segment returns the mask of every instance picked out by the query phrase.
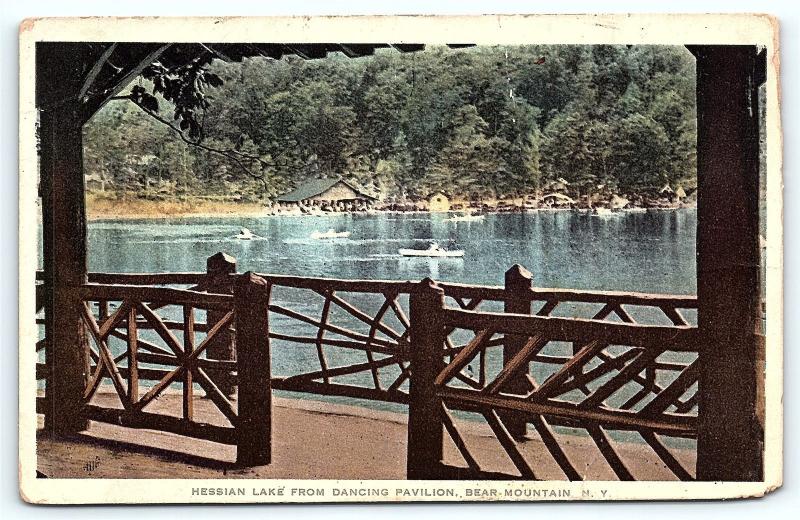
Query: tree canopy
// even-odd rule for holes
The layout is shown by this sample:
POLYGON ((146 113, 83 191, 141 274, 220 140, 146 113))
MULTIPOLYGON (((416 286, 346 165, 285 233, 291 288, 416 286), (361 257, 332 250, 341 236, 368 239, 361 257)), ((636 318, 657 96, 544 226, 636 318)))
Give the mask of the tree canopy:
POLYGON ((183 95, 169 79, 168 73, 157 68, 131 86, 127 95, 141 106, 120 100, 107 104, 85 127, 85 171, 111 180, 116 191, 140 192, 155 189, 171 194, 240 194, 249 198, 270 197, 286 191, 310 178, 340 176, 389 199, 419 198, 439 190, 462 197, 515 196, 532 193, 548 180, 561 179, 588 191, 601 184, 622 192, 652 191, 676 182, 693 183, 695 174, 695 126, 694 63, 686 48, 675 46, 552 46, 478 46, 459 50, 432 46, 421 52, 406 54, 380 49, 374 56, 352 59, 336 54, 319 60, 251 58, 237 64, 215 61, 194 71, 201 96, 190 99, 191 118, 170 104, 183 95), (164 124, 174 119, 191 141, 202 140, 202 148, 188 143, 164 124), (236 160, 213 152, 231 149, 236 160), (159 116, 160 121, 140 110, 140 106, 159 116))

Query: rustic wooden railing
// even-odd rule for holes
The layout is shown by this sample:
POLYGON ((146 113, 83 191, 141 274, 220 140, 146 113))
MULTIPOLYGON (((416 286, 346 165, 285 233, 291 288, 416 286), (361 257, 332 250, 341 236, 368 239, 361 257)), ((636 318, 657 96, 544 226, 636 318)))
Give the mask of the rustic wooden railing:
POLYGON ((408 294, 416 285, 408 282, 335 280, 267 275, 274 291, 270 311, 274 326, 269 332, 276 349, 314 348, 314 355, 307 354, 299 356, 305 361, 298 366, 284 368, 282 372, 294 372, 287 375, 274 375, 273 384, 274 389, 402 403, 407 403, 406 387, 410 366, 409 318, 405 309, 408 294))
MULTIPOLYGON (((345 280, 267 274, 258 275, 266 284, 262 295, 267 310, 246 322, 253 338, 268 341, 273 354, 292 352, 253 365, 242 360, 244 346, 239 316, 248 316, 246 306, 236 311, 234 295, 243 275, 236 275, 235 260, 221 253, 210 258, 206 273, 91 273, 82 297, 95 306, 86 318, 90 338, 96 343, 90 369, 92 385, 109 378, 120 396, 127 395, 127 407, 111 412, 89 408, 93 414, 125 425, 158 424, 160 429, 237 444, 232 397, 238 385, 240 416, 243 396, 256 390, 242 391, 244 367, 266 366, 258 375, 250 371, 248 380, 270 389, 410 404, 410 425, 418 419, 411 380, 427 373, 435 380, 446 366, 461 366, 450 370, 446 391, 482 393, 507 366, 530 366, 531 370, 516 369, 503 377, 502 394, 527 395, 537 379, 547 381, 548 374, 568 366, 568 377, 546 385, 556 392, 586 395, 597 382, 624 372, 630 376, 623 386, 639 385, 615 406, 629 414, 670 387, 666 374, 682 374, 697 355, 688 349, 641 359, 641 346, 629 339, 592 350, 594 356, 584 359, 583 350, 592 337, 550 338, 532 351, 527 336, 512 332, 477 330, 451 319, 441 332, 441 350, 436 355, 420 350, 420 340, 429 334, 424 329, 441 310, 415 309, 414 299, 429 289, 421 282, 345 280), (154 420, 142 410, 160 392, 183 385, 183 418, 154 420), (227 423, 195 426, 191 418, 192 388, 196 383, 217 407, 227 423), (104 354, 96 339, 126 342, 133 337, 137 355, 132 364, 127 342, 116 357, 104 354), (143 396, 131 399, 130 366, 134 366, 136 379, 156 382, 143 396), (204 309, 205 321, 198 320, 193 309, 204 309)), ((534 288, 530 274, 517 265, 507 272, 504 287, 439 283, 447 309, 469 318, 490 313, 532 314, 534 323, 556 323, 583 333, 597 333, 597 328, 580 329, 584 321, 626 332, 665 328, 671 331, 694 330, 697 300, 692 296, 534 288)), ((518 403, 497 412, 504 429, 513 441, 525 438, 529 423, 541 435, 542 421, 569 426, 584 419, 556 414, 543 419, 520 409, 518 403)), ((697 395, 678 396, 683 401, 670 402, 679 414, 695 413, 697 395)), ((448 395, 445 401, 455 409, 475 410, 475 405, 448 395)), ((40 377, 46 377, 46 365, 36 368, 40 377)), ((628 476, 618 465, 617 476, 628 476)), ((262 409, 262 423, 270 424, 262 409)), ((588 435, 600 439, 594 428, 588 435)), ((488 397, 495 398, 496 383, 488 397)), ((36 348, 45 348, 46 338, 36 348)), ((676 476, 687 477, 676 468, 676 476)), ((409 475, 415 474, 410 461, 409 475)))
MULTIPOLYGON (((345 280, 265 274, 260 274, 271 286, 269 310, 271 326, 269 332, 273 350, 293 349, 303 363, 273 368, 273 389, 402 403, 408 403, 407 384, 410 359, 409 326, 409 295, 417 288, 418 282, 345 280)), ((515 267, 507 273, 506 287, 442 283, 448 302, 465 310, 488 310, 527 313, 533 310, 537 316, 580 317, 599 320, 646 323, 686 325, 695 318, 696 298, 690 296, 658 295, 604 291, 579 291, 533 288, 529 275, 515 267)), ((89 280, 94 283, 133 285, 189 285, 191 289, 230 293, 235 277, 201 273, 129 274, 120 273, 90 273, 89 280)), ((230 396, 235 382, 226 378, 223 372, 219 387, 230 396)), ((507 343, 509 352, 515 348, 513 339, 495 338, 495 346, 507 343)), ((447 338, 449 357, 457 351, 456 338, 447 338)), ((557 363, 560 359, 540 355, 537 361, 557 363)), ((478 384, 464 375, 458 373, 457 378, 468 384, 478 384)), ((183 331, 181 321, 167 324, 175 330, 183 331)), ((222 360, 233 362, 233 346, 222 360)), ((648 367, 648 378, 652 378, 653 367, 648 367)), ((522 428, 518 423, 513 429, 517 433, 522 428)), ((225 342, 233 344, 230 336, 225 342)))
MULTIPOLYGON (((88 419, 134 428, 154 429, 237 446, 237 463, 244 465, 267 464, 270 459, 270 375, 268 336, 268 286, 264 280, 248 273, 239 278, 233 288, 234 295, 204 293, 193 290, 120 284, 91 283, 74 289, 82 309, 81 317, 87 333, 83 348, 85 369, 84 409, 88 419), (228 328, 235 328, 239 353, 235 361, 208 359, 207 348, 228 328), (213 422, 200 422, 194 418, 195 384, 214 405, 217 416, 213 422), (151 411, 156 400, 177 383, 181 388, 181 410, 151 411), (109 405, 107 394, 98 399, 98 390, 103 380, 111 380, 115 404, 109 405), (224 383, 238 386, 238 400, 231 401, 220 388, 224 383), (214 323, 197 321, 198 315, 220 312, 223 317, 214 323), (182 331, 177 337, 173 331, 182 331)), ((57 397, 45 392, 36 407, 45 414, 51 405, 57 406, 57 397)), ((37 366, 37 376, 47 379, 52 369, 46 360, 37 366)), ((37 345, 37 350, 46 347, 44 340, 37 345)), ((91 278, 108 279, 102 275, 91 278)))
MULTIPOLYGON (((536 470, 526 457, 507 423, 532 423, 540 440, 567 480, 583 480, 582 464, 570 459, 562 445, 569 440, 553 432, 553 425, 582 429, 620 480, 632 480, 636 477, 607 434, 609 430, 637 433, 676 479, 694 480, 694 468, 682 465, 660 437, 696 438, 697 432, 698 330, 668 311, 676 323, 672 325, 642 325, 625 318, 620 324, 597 320, 484 312, 446 307, 444 289, 429 280, 412 297, 412 367, 411 382, 408 458, 409 478, 537 478, 536 470), (483 417, 518 474, 484 471, 469 448, 452 411, 471 411, 483 417), (443 463, 443 438, 445 430, 463 459, 466 467, 443 463), (472 339, 454 351, 448 351, 447 340, 454 330, 471 331, 472 339), (502 365, 489 372, 487 368, 488 351, 495 347, 505 347, 502 365), (554 365, 540 380, 534 376, 538 364, 554 365), (477 365, 475 379, 464 372, 472 364, 477 365), (427 319, 414 321, 416 315, 427 319)), ((662 308, 664 298, 655 298, 651 302, 662 308)), ((605 307, 622 305, 607 301, 605 307)))

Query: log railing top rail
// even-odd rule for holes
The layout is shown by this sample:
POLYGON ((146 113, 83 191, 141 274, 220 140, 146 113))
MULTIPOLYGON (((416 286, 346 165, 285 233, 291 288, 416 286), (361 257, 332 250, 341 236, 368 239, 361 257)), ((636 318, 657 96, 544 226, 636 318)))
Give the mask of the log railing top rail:
MULTIPOLYGON (((693 295, 669 294, 617 291, 532 287, 529 291, 513 293, 516 300, 528 296, 530 300, 563 301, 590 303, 608 303, 620 305, 661 306, 671 306, 686 309, 697 309, 697 297, 693 295)), ((400 294, 414 293, 419 287, 419 281, 383 280, 356 280, 259 273, 258 275, 273 284, 289 287, 311 289, 321 291, 332 289, 349 292, 390 292, 400 294)), ((87 277, 90 284, 124 285, 131 286, 158 285, 192 285, 201 286, 209 280, 209 274, 202 272, 146 273, 90 272, 87 277)), ((502 286, 495 286, 448 282, 437 282, 447 295, 458 298, 477 298, 483 300, 504 301, 508 296, 508 291, 502 286)), ((220 279, 231 278, 231 285, 239 274, 224 275, 220 279)), ((43 271, 39 270, 36 276, 37 280, 44 280, 43 271)))
POLYGON ((676 351, 696 351, 698 328, 689 326, 664 326, 644 325, 636 323, 615 323, 589 319, 552 317, 505 313, 480 312, 450 308, 441 310, 442 324, 450 328, 458 328, 476 331, 491 330, 493 334, 544 335, 551 341, 583 341, 589 338, 600 340, 610 344, 627 344, 634 343, 639 347, 646 348, 651 347, 662 348, 664 344, 670 345, 670 349, 676 351))
POLYGON ((227 310, 231 308, 233 301, 233 296, 229 295, 199 292, 192 290, 122 284, 101 284, 89 283, 76 288, 77 294, 84 300, 125 300, 132 299, 140 301, 159 302, 181 305, 190 305, 197 308, 206 309, 227 310))
MULTIPOLYGON (((568 301, 591 303, 609 303, 654 306, 669 305, 688 309, 697 307, 697 298, 693 295, 667 294, 616 291, 531 287, 529 291, 514 294, 517 299, 528 296, 530 300, 545 300, 568 301)), ((455 297, 481 297, 488 300, 505 300, 507 292, 503 286, 479 286, 461 283, 437 282, 447 295, 455 297)))

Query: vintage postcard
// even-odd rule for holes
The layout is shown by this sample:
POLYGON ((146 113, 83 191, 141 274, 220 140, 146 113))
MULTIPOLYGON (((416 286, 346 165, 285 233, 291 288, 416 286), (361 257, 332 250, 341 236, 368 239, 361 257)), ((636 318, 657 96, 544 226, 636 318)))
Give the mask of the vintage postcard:
POLYGON ((558 15, 554 16, 30 19, 20 24, 20 493, 25 500, 39 504, 613 500, 760 497, 782 484, 782 202, 778 21, 767 15, 558 15))

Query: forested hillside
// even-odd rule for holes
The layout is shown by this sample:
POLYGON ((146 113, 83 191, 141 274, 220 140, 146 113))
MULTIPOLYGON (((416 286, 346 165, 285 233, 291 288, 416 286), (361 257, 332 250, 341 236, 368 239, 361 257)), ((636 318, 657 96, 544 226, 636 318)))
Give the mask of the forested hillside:
MULTIPOLYGON (((564 178, 575 189, 588 194, 600 185, 621 193, 642 193, 660 189, 666 184, 694 184, 695 142, 694 62, 684 46, 557 46, 476 47, 456 50, 431 45, 423 52, 404 54, 389 49, 367 58, 349 59, 340 55, 308 61, 292 56, 278 61, 260 57, 239 63, 213 62, 208 69, 223 80, 222 85, 204 90, 209 106, 198 118, 203 124, 202 148, 183 142, 174 131, 126 99, 110 102, 85 128, 85 158, 87 175, 104 179, 108 191, 164 196, 194 194, 219 195, 239 194, 248 199, 268 197, 287 191, 308 178, 340 175, 387 199, 422 197, 436 190, 467 197, 516 196, 531 193, 551 179, 564 178), (214 152, 210 150, 232 150, 241 163, 214 152)), ((159 115, 171 122, 172 107, 159 96, 159 115)), ((153 85, 142 79, 136 86, 151 91, 153 85)))

